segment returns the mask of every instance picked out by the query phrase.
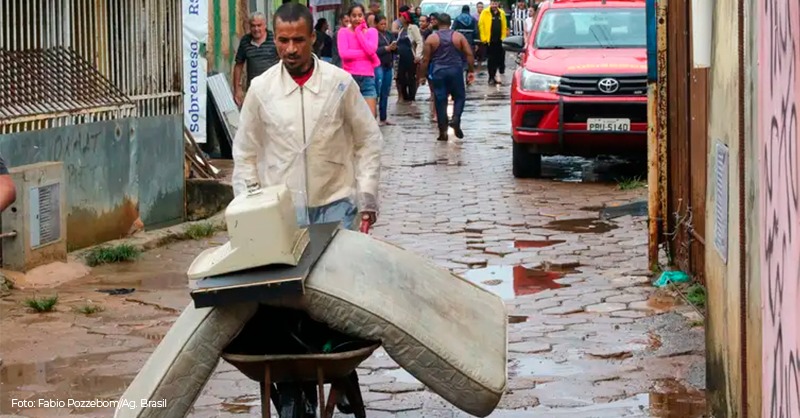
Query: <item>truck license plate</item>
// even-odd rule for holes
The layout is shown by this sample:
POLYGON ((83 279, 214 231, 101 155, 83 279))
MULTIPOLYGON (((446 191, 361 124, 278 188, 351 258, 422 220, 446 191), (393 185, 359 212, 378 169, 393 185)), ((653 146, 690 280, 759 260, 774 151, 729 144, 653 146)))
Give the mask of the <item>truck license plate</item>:
POLYGON ((587 118, 587 129, 590 131, 630 131, 630 119, 616 119, 594 118, 587 118))

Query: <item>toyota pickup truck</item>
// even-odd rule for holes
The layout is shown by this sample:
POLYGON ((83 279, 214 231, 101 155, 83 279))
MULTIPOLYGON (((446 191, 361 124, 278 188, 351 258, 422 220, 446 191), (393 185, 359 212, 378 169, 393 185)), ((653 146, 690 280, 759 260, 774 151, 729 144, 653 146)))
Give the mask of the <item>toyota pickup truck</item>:
POLYGON ((541 155, 561 155, 591 157, 602 155, 615 155, 639 158, 647 154, 647 68, 645 0, 554 0, 540 4, 528 44, 519 36, 508 37, 502 42, 506 51, 517 53, 519 66, 514 74, 511 87, 511 113, 513 148, 512 170, 515 177, 522 178, 541 177, 541 155))

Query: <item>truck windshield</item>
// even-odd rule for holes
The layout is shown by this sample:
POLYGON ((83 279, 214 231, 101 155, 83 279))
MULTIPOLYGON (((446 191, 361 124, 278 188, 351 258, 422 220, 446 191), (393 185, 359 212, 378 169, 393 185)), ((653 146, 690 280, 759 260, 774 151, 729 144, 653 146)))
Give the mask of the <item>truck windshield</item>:
POLYGON ((578 49, 601 48, 646 48, 646 17, 644 8, 576 8, 574 9, 550 9, 545 12, 538 27, 535 39, 535 46, 540 49, 578 49))

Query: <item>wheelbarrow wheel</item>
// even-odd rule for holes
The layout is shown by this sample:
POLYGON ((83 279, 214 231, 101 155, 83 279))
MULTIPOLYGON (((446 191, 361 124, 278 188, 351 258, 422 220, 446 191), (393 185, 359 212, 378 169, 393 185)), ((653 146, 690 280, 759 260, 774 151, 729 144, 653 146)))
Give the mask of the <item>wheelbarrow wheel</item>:
POLYGON ((309 403, 302 385, 290 383, 279 385, 279 418, 316 418, 316 413, 313 406, 309 403))

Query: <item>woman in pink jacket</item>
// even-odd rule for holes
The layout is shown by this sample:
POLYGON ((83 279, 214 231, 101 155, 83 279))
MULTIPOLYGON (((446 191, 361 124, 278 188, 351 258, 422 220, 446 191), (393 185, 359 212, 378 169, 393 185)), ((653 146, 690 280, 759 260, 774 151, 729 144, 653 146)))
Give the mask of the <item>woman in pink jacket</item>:
POLYGON ((378 31, 374 28, 368 28, 364 14, 364 7, 359 4, 353 4, 349 9, 350 25, 340 29, 337 35, 337 44, 342 63, 342 68, 353 76, 353 78, 359 86, 362 95, 367 102, 374 116, 376 115, 377 88, 375 78, 375 68, 381 64, 376 52, 378 44, 378 31))

